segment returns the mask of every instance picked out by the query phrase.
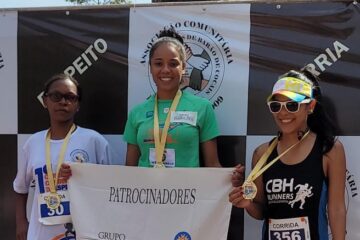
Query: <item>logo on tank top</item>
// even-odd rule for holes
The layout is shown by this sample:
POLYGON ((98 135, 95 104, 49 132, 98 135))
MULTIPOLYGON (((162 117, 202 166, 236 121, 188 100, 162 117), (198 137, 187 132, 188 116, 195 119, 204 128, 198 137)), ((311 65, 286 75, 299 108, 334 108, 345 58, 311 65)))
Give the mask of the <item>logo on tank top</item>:
MULTIPOLYGON (((234 62, 234 57, 228 41, 219 30, 203 22, 197 21, 185 20, 180 22, 171 23, 166 26, 167 28, 172 27, 183 37, 186 54, 186 68, 181 83, 180 88, 195 95, 206 98, 212 102, 214 108, 218 107, 224 100, 224 96, 217 94, 223 82, 227 65, 228 66, 234 62)), ((148 56, 151 48, 158 38, 155 34, 148 43, 141 58, 141 63, 148 65, 148 74, 149 82, 154 92, 156 91, 156 86, 153 80, 150 72, 150 68, 148 64, 148 56)))
POLYGON ((305 199, 312 196, 313 195, 312 191, 312 187, 310 187, 308 183, 303 184, 305 185, 299 184, 294 188, 298 190, 296 194, 295 199, 289 202, 288 204, 291 205, 291 208, 294 208, 294 204, 298 202, 300 202, 300 204, 299 208, 302 209, 305 203, 305 199))
POLYGON ((299 202, 299 209, 303 209, 305 202, 306 204, 306 198, 313 196, 312 189, 314 188, 307 183, 303 184, 297 184, 294 188, 294 178, 289 179, 283 178, 285 179, 272 179, 268 181, 265 186, 267 195, 268 202, 269 204, 284 203, 290 204, 292 208, 296 207, 299 202))

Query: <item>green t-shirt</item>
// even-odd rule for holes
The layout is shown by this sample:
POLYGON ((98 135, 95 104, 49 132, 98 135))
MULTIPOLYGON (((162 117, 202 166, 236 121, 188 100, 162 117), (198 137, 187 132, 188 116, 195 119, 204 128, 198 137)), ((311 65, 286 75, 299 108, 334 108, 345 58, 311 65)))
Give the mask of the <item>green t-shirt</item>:
MULTIPOLYGON (((167 137, 165 149, 173 149, 175 157, 175 167, 199 167, 199 144, 217 137, 219 133, 214 111, 210 102, 205 99, 186 92, 183 92, 175 113, 177 121, 171 121, 167 137)), ((140 150, 139 166, 148 167, 152 166, 149 156, 155 147, 153 133, 153 129, 154 119, 153 115, 154 111, 154 96, 151 96, 148 100, 132 109, 129 114, 124 133, 124 141, 138 146, 140 150)), ((163 128, 167 113, 171 106, 172 100, 159 100, 158 105, 160 132, 163 128)))

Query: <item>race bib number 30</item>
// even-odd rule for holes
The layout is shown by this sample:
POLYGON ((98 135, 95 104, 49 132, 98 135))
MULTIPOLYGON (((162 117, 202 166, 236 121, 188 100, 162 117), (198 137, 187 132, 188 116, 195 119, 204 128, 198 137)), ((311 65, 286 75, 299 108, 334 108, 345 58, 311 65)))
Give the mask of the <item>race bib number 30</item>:
POLYGON ((299 218, 277 219, 269 219, 269 240, 310 240, 310 233, 308 219, 307 217, 297 217, 299 218))
POLYGON ((46 200, 49 194, 48 193, 40 194, 38 198, 39 218, 40 216, 39 220, 42 224, 46 225, 50 225, 61 224, 71 222, 70 213, 70 204, 69 200, 68 193, 67 191, 60 191, 58 192, 60 195, 61 201, 60 205, 56 209, 52 209, 48 207, 46 200))

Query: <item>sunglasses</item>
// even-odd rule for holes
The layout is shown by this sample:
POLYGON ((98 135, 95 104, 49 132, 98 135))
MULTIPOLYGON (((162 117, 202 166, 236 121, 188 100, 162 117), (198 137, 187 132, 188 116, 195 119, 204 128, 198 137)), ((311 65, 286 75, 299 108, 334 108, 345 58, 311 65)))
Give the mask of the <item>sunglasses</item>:
POLYGON ((301 104, 306 104, 311 102, 311 99, 306 99, 300 102, 292 101, 281 102, 279 101, 269 101, 267 104, 269 108, 270 112, 275 113, 279 113, 281 110, 283 106, 284 106, 286 110, 290 113, 294 113, 298 112, 301 104))
POLYGON ((71 93, 63 94, 58 92, 55 92, 51 93, 46 93, 45 96, 50 98, 51 101, 55 102, 59 102, 64 98, 66 102, 74 103, 78 101, 79 100, 79 96, 78 95, 70 94, 71 93))

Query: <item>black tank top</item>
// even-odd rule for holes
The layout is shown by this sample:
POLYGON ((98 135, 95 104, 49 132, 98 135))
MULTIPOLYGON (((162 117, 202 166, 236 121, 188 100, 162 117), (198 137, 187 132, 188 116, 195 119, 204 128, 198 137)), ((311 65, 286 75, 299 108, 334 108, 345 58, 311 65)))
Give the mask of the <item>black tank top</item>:
MULTIPOLYGON (((324 174, 322 160, 323 158, 321 141, 318 136, 310 153, 302 162, 292 165, 285 164, 279 160, 266 171, 263 173, 263 179, 265 198, 265 204, 264 213, 265 219, 263 231, 264 239, 269 239, 268 235, 269 219, 280 219, 302 217, 308 217, 311 240, 324 239, 328 239, 328 228, 326 211, 327 201, 327 181, 324 174)), ((267 163, 278 156, 276 147, 268 158, 267 163)))

